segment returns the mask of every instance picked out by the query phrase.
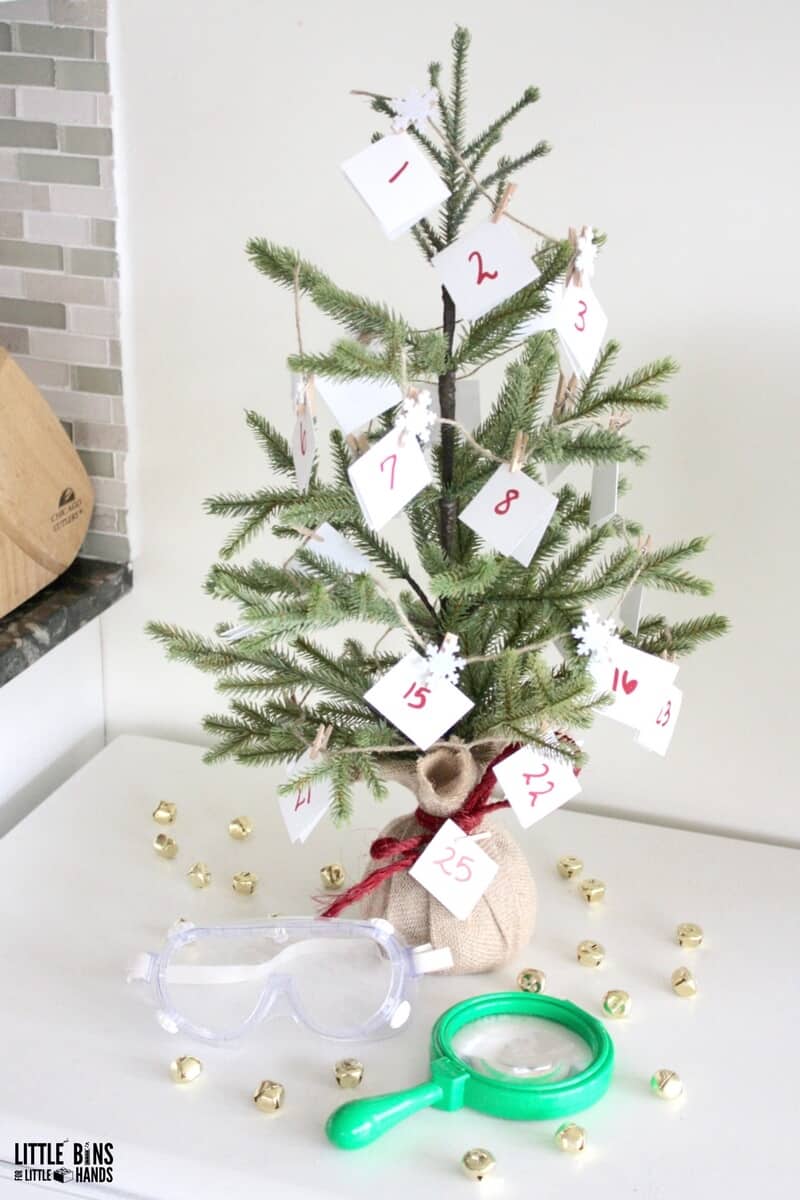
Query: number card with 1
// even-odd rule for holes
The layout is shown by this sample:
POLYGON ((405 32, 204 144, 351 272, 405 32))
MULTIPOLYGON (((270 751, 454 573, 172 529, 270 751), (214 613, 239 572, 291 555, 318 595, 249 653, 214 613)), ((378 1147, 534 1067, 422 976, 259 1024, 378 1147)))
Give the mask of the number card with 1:
POLYGON ((428 678, 428 663, 415 651, 411 651, 365 693, 365 700, 400 730, 423 751, 457 723, 473 706, 473 702, 454 685, 443 679, 428 678))
POLYGON ((649 725, 678 673, 678 665, 629 646, 620 641, 619 646, 615 647, 608 662, 594 662, 591 667, 592 674, 601 692, 610 694, 613 703, 599 709, 601 714, 637 730, 649 725))
POLYGON ((556 327, 561 341, 576 372, 586 377, 592 370, 607 330, 608 320, 592 290, 588 286, 580 287, 571 285, 565 289, 558 310, 556 327))
MULTIPOLYGON (((344 570, 357 574, 370 573, 370 561, 338 531, 330 523, 324 522, 314 531, 314 535, 302 548, 344 570)), ((301 574, 308 572, 304 564, 292 560, 290 564, 291 568, 301 574)))
POLYGON ((314 383, 316 390, 322 397, 345 435, 355 431, 388 409, 401 403, 404 397, 399 386, 393 382, 369 379, 361 379, 342 381, 316 375, 314 383))
POLYGON ((453 820, 448 819, 410 869, 409 874, 459 920, 466 920, 497 874, 498 865, 482 848, 476 839, 467 835, 453 820))
POLYGON ((539 273, 529 254, 507 222, 501 219, 497 222, 488 221, 462 236, 432 258, 431 262, 444 286, 454 300, 458 316, 470 320, 476 319, 524 287, 535 281, 539 273))
POLYGON ((682 691, 673 684, 660 698, 651 710, 649 718, 642 726, 636 743, 663 756, 668 750, 676 726, 682 703, 682 691))
POLYGON ((406 232, 422 218, 445 201, 450 193, 415 142, 406 132, 385 136, 342 164, 342 169, 349 181, 378 220, 386 236, 393 240, 406 232))
POLYGON ((314 422, 309 402, 297 408, 297 414, 292 441, 292 454, 297 485, 297 489, 302 492, 307 491, 313 469, 316 444, 314 422))
POLYGON ((348 471, 353 489, 370 526, 377 531, 400 511, 419 491, 432 482, 432 477, 416 437, 394 428, 351 465, 348 471))
POLYGON ((460 514, 460 519, 500 552, 513 557, 523 565, 528 566, 557 507, 557 497, 519 470, 512 472, 508 466, 502 465, 460 514))
MULTIPOLYGON (((332 797, 331 785, 329 779, 319 779, 309 783, 298 785, 297 789, 285 795, 279 796, 279 804, 282 816, 292 843, 305 842, 308 837, 328 810, 332 797)), ((287 772, 289 779, 302 775, 316 764, 307 751, 302 757, 291 764, 287 772)))
POLYGON ((581 787, 571 766, 554 758, 545 757, 531 747, 525 746, 495 766, 494 774, 523 828, 529 827, 581 792, 581 787))

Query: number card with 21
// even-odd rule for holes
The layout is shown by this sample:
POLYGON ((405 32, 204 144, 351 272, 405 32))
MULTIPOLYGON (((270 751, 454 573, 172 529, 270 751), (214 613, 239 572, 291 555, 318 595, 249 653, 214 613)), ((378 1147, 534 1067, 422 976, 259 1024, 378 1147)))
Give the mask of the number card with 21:
MULTIPOLYGON (((296 789, 285 795, 279 795, 280 811, 292 843, 304 842, 325 814, 330 805, 332 797, 330 780, 324 778, 315 780, 311 783, 299 784, 296 789)), ((289 779, 296 778, 304 774, 316 764, 307 751, 302 757, 291 764, 287 772, 289 779)))

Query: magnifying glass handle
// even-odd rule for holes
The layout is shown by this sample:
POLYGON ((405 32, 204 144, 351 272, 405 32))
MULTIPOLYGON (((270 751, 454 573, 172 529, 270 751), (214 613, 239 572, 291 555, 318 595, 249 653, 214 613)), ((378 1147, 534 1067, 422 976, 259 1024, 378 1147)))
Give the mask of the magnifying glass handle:
POLYGON ((407 1117, 442 1100, 445 1092, 439 1083, 431 1080, 413 1088, 349 1102, 344 1104, 331 1114, 326 1125, 327 1136, 332 1143, 341 1149, 358 1149, 369 1144, 407 1117))

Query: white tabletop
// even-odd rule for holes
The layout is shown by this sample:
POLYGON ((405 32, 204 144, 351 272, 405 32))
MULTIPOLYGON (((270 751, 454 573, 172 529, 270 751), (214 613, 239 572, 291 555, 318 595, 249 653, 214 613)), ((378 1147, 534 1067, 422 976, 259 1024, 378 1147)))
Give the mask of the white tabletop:
POLYGON ((53 1183, 59 1194, 107 1196, 115 1191, 174 1200, 265 1193, 278 1197, 460 1197, 470 1194, 458 1162, 466 1148, 485 1145, 499 1161, 493 1184, 483 1183, 483 1195, 630 1197, 742 1197, 795 1185, 794 1117, 798 1110, 798 851, 560 811, 518 836, 529 851, 541 898, 538 925, 532 946, 507 968, 492 975, 423 979, 411 1024, 394 1039, 346 1047, 316 1038, 283 1019, 265 1023, 237 1050, 200 1047, 160 1031, 150 1010, 124 982, 125 966, 137 950, 159 947, 167 926, 179 915, 200 922, 312 910, 321 864, 338 859, 357 878, 373 833, 411 801, 401 790, 382 808, 363 798, 351 828, 340 832, 324 821, 305 846, 290 847, 274 801, 278 772, 202 764, 198 747, 128 736, 114 742, 0 843, 0 1031, 0 1195, 20 1195, 11 1164, 15 1142, 61 1139, 114 1142, 114 1185, 75 1190, 53 1183), (547 971, 547 992, 569 998, 597 1015, 604 991, 622 986, 634 997, 631 1018, 608 1024, 618 1050, 614 1082, 606 1098, 577 1118, 588 1131, 590 1149, 577 1161, 553 1147, 554 1122, 511 1123, 472 1112, 423 1111, 362 1152, 341 1152, 327 1143, 322 1129, 329 1112, 347 1098, 397 1089, 425 1079, 430 1025, 450 1003, 477 993, 513 988, 517 970, 527 964, 547 971), (562 854, 576 854, 608 887, 606 902, 593 912, 554 868, 562 854), (179 857, 168 863, 154 855, 152 810, 160 798, 177 801, 179 857), (251 1103, 252 1090, 263 1077, 284 1082, 287 1104, 277 1119, 265 1116, 251 1103), (676 1070, 685 1081, 686 1098, 672 1105, 650 1094, 648 1078, 660 1066, 676 1070), (167 1066, 174 1054, 195 1052, 206 1064, 202 1080, 185 1088, 171 1084, 167 1066), (360 1057, 367 1068, 360 1092, 340 1092, 333 1079, 333 1062, 345 1054, 360 1057), (597 971, 577 965, 575 945, 587 936, 607 946, 607 963, 597 971), (690 1001, 674 996, 668 981, 673 968, 686 964, 696 973, 700 994, 690 1001), (674 939, 680 921, 699 922, 707 941, 698 951, 681 951, 674 939), (197 858, 209 862, 215 881, 207 891, 192 890, 184 873, 197 858), (247 868, 261 879, 252 899, 233 895, 229 876, 247 868), (256 832, 248 842, 236 843, 226 833, 229 818, 251 816, 256 832))

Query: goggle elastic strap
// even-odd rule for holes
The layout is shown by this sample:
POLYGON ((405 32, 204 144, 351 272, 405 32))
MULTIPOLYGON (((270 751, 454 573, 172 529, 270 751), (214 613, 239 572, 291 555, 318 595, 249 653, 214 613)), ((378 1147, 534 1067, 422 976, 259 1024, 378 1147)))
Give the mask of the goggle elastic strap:
POLYGON ((454 962, 452 953, 449 947, 434 948, 431 944, 427 943, 411 949, 415 975, 420 975, 442 971, 451 968, 454 962))

